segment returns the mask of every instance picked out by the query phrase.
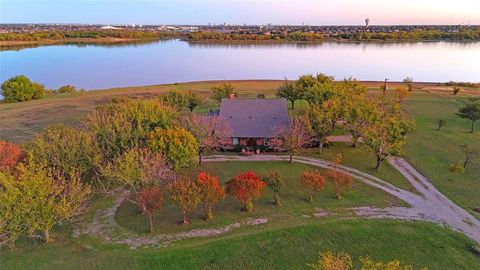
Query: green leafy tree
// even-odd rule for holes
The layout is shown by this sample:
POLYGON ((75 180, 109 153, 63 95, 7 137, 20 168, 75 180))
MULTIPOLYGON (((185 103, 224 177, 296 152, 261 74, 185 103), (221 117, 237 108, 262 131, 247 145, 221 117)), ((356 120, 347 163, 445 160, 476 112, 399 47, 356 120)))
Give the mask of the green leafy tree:
POLYGON ((85 124, 94 137, 100 148, 105 160, 111 160, 132 148, 144 148, 149 135, 156 128, 165 129, 171 127, 178 118, 178 112, 173 108, 164 104, 159 99, 126 99, 113 102, 98 108, 86 118, 85 124))
POLYGON ((457 115, 463 119, 467 119, 471 121, 471 133, 475 133, 474 132, 475 123, 479 120, 480 120, 480 97, 475 97, 477 98, 469 98, 459 110, 458 109, 457 115))
POLYGON ((215 102, 219 104, 223 98, 230 98, 228 97, 232 94, 237 95, 235 91, 235 87, 231 84, 230 83, 226 83, 221 85, 216 85, 212 87, 211 88, 211 99, 215 101, 215 102))
POLYGON ((184 93, 179 91, 174 90, 170 90, 167 94, 160 95, 160 99, 166 104, 175 108, 180 111, 187 107, 188 102, 187 97, 184 93))
POLYGON ((295 84, 289 83, 286 78, 285 81, 285 85, 281 86, 278 90, 277 92, 277 96, 281 98, 285 98, 287 100, 291 103, 292 110, 293 110, 295 105, 295 101, 300 100, 303 98, 303 89, 299 87, 298 88, 295 84))
POLYGON ((280 191, 285 187, 285 184, 279 173, 276 171, 272 171, 267 174, 267 175, 263 180, 274 193, 273 200, 274 204, 278 206, 281 205, 280 195, 280 191))
POLYGON ((375 153, 377 162, 375 168, 378 170, 385 159, 393 155, 397 155, 402 154, 405 143, 406 135, 414 130, 414 122, 406 117, 399 107, 398 105, 394 105, 392 110, 387 110, 384 108, 378 108, 378 116, 375 120, 370 122, 364 129, 363 134, 365 135, 364 140, 365 144, 375 153))
POLYGON ((137 192, 146 187, 150 186, 154 186, 162 184, 166 184, 172 181, 174 176, 172 171, 161 154, 155 153, 148 149, 139 149, 135 148, 129 150, 117 157, 111 162, 101 168, 100 171, 103 177, 115 186, 121 186, 130 190, 137 192))
POLYGON ((96 143, 94 137, 87 131, 80 129, 60 125, 58 126, 52 126, 46 129, 25 145, 26 152, 27 152, 29 161, 38 164, 44 164, 50 168, 55 168, 57 172, 68 178, 77 173, 83 181, 92 181, 97 179, 97 168, 101 160, 101 154, 100 149, 96 143))
POLYGON ((198 143, 194 136, 187 130, 183 128, 162 129, 158 128, 149 134, 148 147, 155 152, 160 153, 164 156, 167 162, 176 173, 181 169, 189 167, 192 165, 193 158, 197 155, 198 149, 198 143))
POLYGON ((1 86, 2 94, 4 98, 4 102, 8 103, 21 102, 41 98, 45 96, 45 90, 43 85, 37 83, 33 83, 30 79, 23 75, 19 75, 11 78, 5 81, 1 86))
POLYGON ((202 104, 203 102, 199 95, 196 92, 192 91, 188 91, 186 95, 187 106, 191 113, 194 109, 202 104))
POLYGON ((88 200, 91 190, 89 186, 82 183, 77 176, 73 176, 69 179, 64 178, 61 174, 57 174, 54 170, 48 170, 42 165, 38 165, 30 162, 27 166, 22 164, 18 166, 18 179, 6 173, 0 173, 0 186, 2 186, 0 193, 0 208, 2 215, 0 221, 4 223, 5 227, 2 226, 0 233, 6 235, 8 243, 12 246, 17 238, 22 235, 35 236, 38 232, 42 232, 44 241, 49 243, 50 239, 50 232, 54 225, 70 221, 75 217, 83 213, 86 209, 86 201, 88 200))

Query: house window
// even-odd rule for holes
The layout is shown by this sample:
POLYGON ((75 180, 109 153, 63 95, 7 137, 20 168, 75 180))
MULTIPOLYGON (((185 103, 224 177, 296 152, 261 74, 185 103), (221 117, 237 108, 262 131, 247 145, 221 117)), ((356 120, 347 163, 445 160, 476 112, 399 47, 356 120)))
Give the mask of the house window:
POLYGON ((264 144, 265 146, 269 146, 270 142, 270 138, 264 138, 264 144))
POLYGON ((234 145, 238 145, 239 143, 239 138, 232 138, 232 144, 234 145))

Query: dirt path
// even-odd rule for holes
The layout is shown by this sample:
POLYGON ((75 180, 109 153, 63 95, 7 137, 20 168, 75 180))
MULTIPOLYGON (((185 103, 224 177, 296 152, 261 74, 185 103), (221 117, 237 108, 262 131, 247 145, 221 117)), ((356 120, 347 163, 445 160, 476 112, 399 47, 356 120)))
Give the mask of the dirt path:
POLYGON ((83 235, 87 235, 96 237, 110 243, 119 244, 124 244, 133 249, 144 247, 164 247, 168 246, 173 242, 183 239, 189 238, 210 237, 223 234, 238 228, 246 226, 253 226, 268 223, 268 218, 248 219, 221 227, 205 229, 194 229, 178 233, 164 234, 158 234, 152 235, 139 233, 122 228, 115 220, 115 214, 117 210, 130 194, 130 191, 120 190, 116 190, 112 195, 115 199, 112 205, 97 212, 91 221, 84 224, 78 224, 74 230, 73 236, 77 238, 83 235))
MULTIPOLYGON (((401 199, 409 204, 412 207, 393 207, 381 208, 365 207, 351 208, 356 215, 368 218, 389 218, 407 220, 420 220, 442 224, 463 233, 480 244, 480 221, 463 209, 455 204, 435 188, 428 179, 423 176, 407 162, 400 158, 393 158, 388 161, 419 191, 420 195, 402 189, 395 186, 376 177, 347 166, 340 166, 341 170, 351 175, 360 181, 364 183, 382 190, 401 199)), ((287 156, 264 155, 242 156, 231 156, 215 155, 204 158, 204 162, 245 161, 284 161, 289 160, 287 156)), ((294 161, 301 163, 323 168, 327 168, 333 165, 331 162, 315 158, 299 156, 294 158, 294 161)))

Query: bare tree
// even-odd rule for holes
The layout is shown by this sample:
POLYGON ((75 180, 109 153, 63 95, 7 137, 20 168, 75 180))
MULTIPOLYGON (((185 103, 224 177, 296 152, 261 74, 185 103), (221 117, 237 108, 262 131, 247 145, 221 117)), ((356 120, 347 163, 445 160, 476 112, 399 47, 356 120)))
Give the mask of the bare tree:
POLYGON ((302 118, 291 118, 289 121, 288 126, 278 127, 278 138, 271 142, 273 148, 282 151, 286 151, 289 155, 289 159, 290 163, 293 163, 293 156, 306 147, 310 141, 310 137, 306 127, 305 122, 302 118))
POLYGON ((202 158, 203 154, 207 151, 216 149, 216 148, 225 146, 229 143, 229 139, 231 136, 231 129, 227 122, 223 119, 217 116, 199 116, 192 114, 184 119, 183 123, 186 129, 190 131, 197 140, 198 142, 198 152, 199 164, 203 163, 202 162, 202 158))

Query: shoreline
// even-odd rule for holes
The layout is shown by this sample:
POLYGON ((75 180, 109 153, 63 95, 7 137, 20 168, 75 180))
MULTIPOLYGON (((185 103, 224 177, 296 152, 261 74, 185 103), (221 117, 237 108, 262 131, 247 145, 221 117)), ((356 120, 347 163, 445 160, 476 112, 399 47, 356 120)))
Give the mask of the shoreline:
POLYGON ((280 40, 190 40, 187 38, 170 38, 146 39, 118 38, 71 38, 54 40, 54 39, 35 40, 29 41, 5 40, 0 41, 0 48, 9 49, 13 47, 22 48, 28 48, 52 45, 60 45, 89 44, 94 45, 113 44, 144 43, 166 40, 172 40, 177 39, 191 44, 234 45, 252 45, 263 44, 267 45, 274 44, 291 44, 312 45, 316 45, 324 43, 366 44, 402 44, 425 43, 445 42, 460 43, 473 43, 480 42, 480 40, 450 39, 432 39, 410 40, 358 40, 336 39, 329 39, 310 41, 280 40))

